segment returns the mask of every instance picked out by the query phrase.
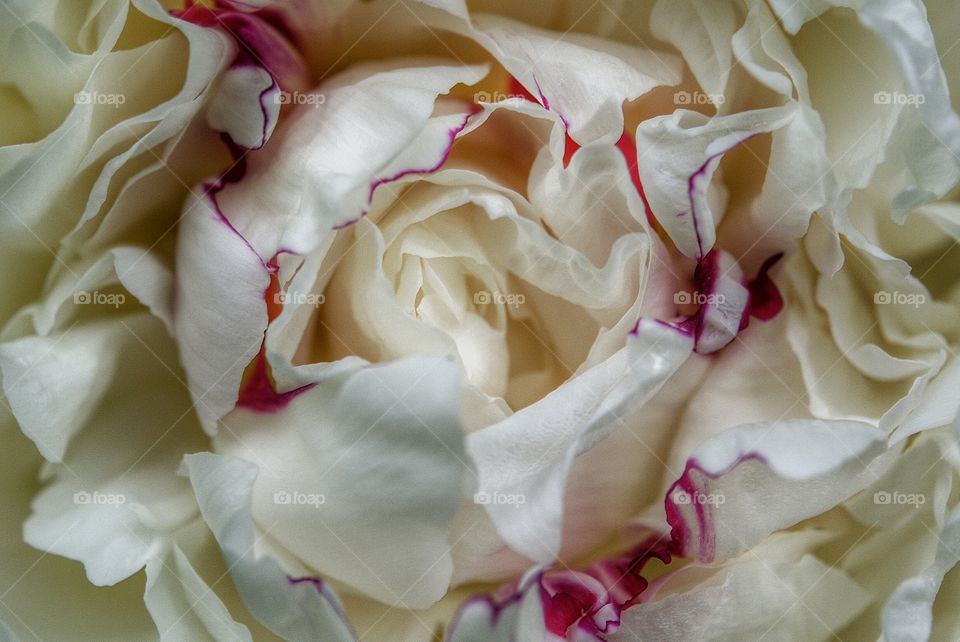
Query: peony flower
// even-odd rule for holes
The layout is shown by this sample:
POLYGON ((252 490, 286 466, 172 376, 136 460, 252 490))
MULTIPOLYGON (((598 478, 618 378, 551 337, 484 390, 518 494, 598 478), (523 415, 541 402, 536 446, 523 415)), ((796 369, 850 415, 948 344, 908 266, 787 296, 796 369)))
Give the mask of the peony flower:
POLYGON ((2 107, 13 125, 0 139, 0 192, 6 261, 0 353, 6 445, 0 639, 323 640, 955 640, 952 571, 960 557, 957 439, 960 435, 960 290, 956 286, 960 118, 950 99, 960 68, 952 41, 960 16, 947 2, 755 1, 525 4, 455 1, 218 0, 206 3, 110 0, 82 5, 2 1, 2 107))

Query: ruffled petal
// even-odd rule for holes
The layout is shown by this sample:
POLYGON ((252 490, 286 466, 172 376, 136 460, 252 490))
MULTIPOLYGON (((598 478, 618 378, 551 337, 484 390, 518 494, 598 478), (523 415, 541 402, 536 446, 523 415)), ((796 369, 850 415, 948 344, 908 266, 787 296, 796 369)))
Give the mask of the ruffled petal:
POLYGON ((78 331, 69 330, 43 337, 31 336, 0 344, 0 369, 3 375, 4 394, 24 433, 33 440, 41 454, 49 461, 60 462, 72 437, 83 428, 104 396, 112 380, 117 364, 118 355, 113 348, 129 336, 123 327, 114 323, 101 323, 78 331))
POLYGON ((91 584, 74 561, 32 548, 23 541, 22 523, 30 515, 30 499, 40 488, 35 480, 42 461, 34 445, 17 428, 16 423, 5 409, 0 409, 0 433, 4 446, 0 454, 0 475, 4 490, 0 497, 0 510, 5 517, 0 522, 0 557, 5 560, 0 570, 0 582, 4 587, 0 616, 14 634, 10 641, 37 639, 102 639, 112 637, 123 639, 150 639, 156 637, 156 630, 143 604, 142 585, 135 580, 110 587, 98 587, 91 584), (51 612, 51 604, 57 604, 55 616, 51 612))
POLYGON ((151 559, 146 566, 147 579, 144 595, 144 601, 156 623, 162 642, 178 640, 198 640, 209 638, 216 640, 236 640, 242 642, 253 641, 248 627, 234 621, 219 597, 197 572, 185 554, 178 546, 174 545, 166 555, 151 559))
POLYGON ((332 592, 320 582, 295 582, 290 579, 275 560, 267 556, 257 558, 257 538, 250 510, 253 488, 258 472, 257 465, 232 457, 225 457, 206 453, 185 456, 181 470, 188 476, 196 494, 200 509, 218 542, 237 588, 250 611, 264 626, 285 639, 314 639, 347 641, 355 639, 340 611, 340 606, 332 592))
POLYGON ((635 99, 658 86, 678 84, 680 77, 680 60, 675 56, 665 52, 643 50, 580 34, 568 33, 562 37, 508 20, 491 16, 474 17, 474 35, 545 108, 557 113, 566 125, 573 140, 582 145, 600 139, 614 143, 623 132, 622 104, 626 101, 635 99))
POLYGON ((334 229, 356 221, 366 213, 376 188, 406 172, 426 172, 443 161, 457 132, 462 131, 463 115, 447 126, 429 128, 438 96, 448 92, 458 83, 474 83, 486 73, 484 67, 435 67, 382 70, 357 68, 333 78, 309 94, 322 103, 302 104, 292 113, 281 135, 260 153, 251 155, 243 180, 225 188, 217 197, 225 216, 266 262, 280 250, 306 254, 334 229), (403 157, 411 164, 402 168, 396 163, 403 157))
POLYGON ((191 198, 180 224, 177 257, 177 300, 175 325, 183 363, 197 411, 205 430, 210 434, 216 433, 216 421, 233 408, 237 400, 240 383, 244 370, 260 349, 267 323, 265 294, 270 283, 270 269, 217 207, 213 185, 208 187, 208 196, 191 198))
POLYGON ((728 2, 699 3, 694 0, 658 0, 650 15, 650 27, 656 37, 675 46, 683 55, 684 60, 704 91, 713 96, 723 96, 732 68, 733 53, 731 43, 737 21, 734 3, 728 2))
POLYGON ((453 361, 441 358, 414 357, 387 364, 360 368, 336 381, 324 382, 300 393, 285 406, 270 414, 239 408, 226 417, 216 444, 218 451, 254 461, 260 468, 252 496, 252 512, 258 524, 270 529, 272 538, 322 575, 334 578, 385 603, 423 609, 441 598, 448 588, 452 571, 447 530, 459 504, 468 469, 459 414, 461 371, 453 361))
POLYGON ((716 221, 711 209, 709 188, 712 177, 724 154, 756 135, 773 131, 786 125, 796 115, 796 107, 789 106, 751 111, 709 119, 695 111, 679 110, 670 115, 652 118, 641 123, 636 132, 639 172, 651 210, 679 250, 688 257, 702 259, 712 248, 716 239, 716 221))
POLYGON ((871 595, 843 572, 806 553, 810 536, 805 533, 782 536, 766 543, 715 570, 698 566, 689 566, 661 579, 657 596, 624 611, 621 626, 609 639, 616 642, 652 639, 691 642, 707 639, 829 640, 870 603, 871 595))
POLYGON ((437 25, 457 32, 479 43, 546 109, 558 115, 574 141, 582 145, 599 140, 614 143, 623 133, 623 103, 640 97, 658 86, 679 84, 681 77, 681 60, 676 54, 623 44, 570 30, 563 33, 549 31, 496 15, 479 13, 467 18, 462 6, 455 3, 425 2, 449 11, 451 20, 433 20, 437 25))
POLYGON ((591 448, 654 395, 690 354, 693 344, 690 338, 672 328, 646 319, 627 340, 627 346, 607 360, 574 378, 541 400, 495 425, 471 434, 468 439, 468 450, 479 470, 479 489, 474 501, 482 503, 504 541, 517 551, 533 560, 550 561, 558 554, 563 516, 563 499, 567 475, 575 457, 591 448))
POLYGON ((542 569, 536 568, 528 572, 518 583, 516 589, 508 592, 503 596, 494 596, 482 595, 471 598, 463 605, 448 628, 446 638, 447 642, 509 642, 513 640, 536 640, 545 639, 547 632, 545 627, 541 596, 539 591, 542 569))
POLYGON ((232 68, 221 75, 218 88, 207 109, 207 121, 211 128, 226 133, 235 144, 248 149, 259 149, 266 143, 278 121, 283 94, 271 75, 261 67, 253 65, 240 65, 232 68))
POLYGON ((724 432, 702 443, 689 458, 683 475, 670 486, 665 499, 667 519, 672 528, 674 547, 678 555, 692 557, 707 562, 726 559, 745 551, 771 533, 828 510, 868 485, 879 474, 874 470, 886 462, 878 456, 886 451, 885 436, 880 430, 866 423, 849 421, 788 420, 742 425, 724 432))
MULTIPOLYGON (((91 582, 98 585, 112 585, 134 574, 163 549, 167 535, 192 517, 197 509, 186 483, 174 475, 182 452, 203 446, 203 439, 189 419, 190 406, 175 366, 175 351, 161 324, 144 313, 117 318, 109 347, 102 350, 105 355, 114 352, 115 369, 101 374, 107 383, 97 382, 109 403, 99 403, 65 452, 62 463, 46 468, 47 485, 34 499, 31 515, 24 525, 23 538, 34 547, 81 561, 91 582), (138 417, 137 431, 130 431, 130 417, 138 417)), ((78 327, 70 331, 80 339, 97 328, 78 327)), ((90 372, 90 358, 73 366, 90 372)))

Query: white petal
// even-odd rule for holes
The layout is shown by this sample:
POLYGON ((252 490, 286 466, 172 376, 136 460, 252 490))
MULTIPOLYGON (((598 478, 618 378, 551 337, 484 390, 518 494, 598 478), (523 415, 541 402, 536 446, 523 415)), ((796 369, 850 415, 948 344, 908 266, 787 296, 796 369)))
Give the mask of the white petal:
POLYGON ((492 16, 474 17, 473 35, 485 47, 548 109, 557 113, 567 126, 571 136, 577 143, 584 144, 601 139, 607 142, 615 142, 623 132, 622 103, 639 97, 657 86, 677 84, 680 80, 680 60, 672 54, 618 44, 608 40, 570 32, 563 34, 541 30, 509 20, 492 16))
POLYGON ((163 37, 134 48, 115 47, 121 33, 136 13, 120 3, 111 3, 91 25, 92 54, 74 53, 45 23, 54 21, 39 10, 33 15, 31 2, 5 9, 5 22, 14 29, 0 33, 3 51, 18 51, 17 59, 37 64, 4 64, 3 80, 31 104, 30 117, 34 139, 0 148, 0 193, 4 193, 0 231, 11 243, 0 257, 1 273, 18 276, 3 283, 5 295, 0 304, 0 316, 7 317, 9 313, 35 297, 64 236, 77 224, 92 218, 107 199, 111 180, 135 158, 149 153, 183 131, 202 104, 204 91, 230 50, 224 38, 218 33, 176 21, 155 2, 138 1, 136 6, 160 27, 170 26, 163 37), (164 71, 150 80, 150 91, 132 91, 144 81, 118 88, 115 81, 136 64, 164 71), (78 91, 110 97, 123 94, 125 102, 119 109, 112 105, 73 104, 78 91), (189 48, 186 76, 169 71, 182 61, 189 48), (156 104, 157 95, 170 98, 156 104), (88 171, 103 163, 102 171, 88 171))
POLYGON ((385 603, 425 609, 446 593, 452 572, 447 531, 459 504, 467 468, 459 403, 462 372, 453 361, 441 358, 414 357, 382 365, 361 368, 339 381, 324 382, 302 392, 272 415, 239 408, 225 418, 217 450, 252 460, 262 467, 253 492, 253 512, 258 523, 269 529, 273 539, 323 575, 337 579, 385 603), (295 494, 317 498, 312 502, 297 503, 295 494))
POLYGON ((834 3, 829 0, 811 0, 801 3, 797 3, 790 0, 771 0, 770 5, 782 21, 787 32, 795 35, 805 23, 819 16, 830 9, 834 3))
POLYGON ((244 626, 235 622, 216 593, 200 576, 180 548, 174 545, 167 554, 150 560, 146 567, 147 580, 144 595, 144 601, 158 627, 161 642, 171 642, 175 640, 196 640, 211 638, 219 642, 236 641, 244 642, 252 640, 249 630, 244 626))
POLYGON ((372 72, 361 67, 335 77, 310 95, 323 98, 321 104, 304 104, 294 111, 280 135, 260 153, 251 155, 244 180, 228 187, 217 197, 223 213, 266 261, 280 249, 303 254, 309 251, 335 227, 346 225, 365 215, 376 186, 400 172, 394 163, 404 155, 414 153, 409 170, 426 170, 443 159, 451 141, 448 128, 426 131, 438 96, 459 83, 474 83, 485 73, 482 67, 414 67, 372 72), (429 150, 436 152, 435 158, 426 159, 429 150))
POLYGON ((726 252, 719 250, 713 250, 697 266, 697 282, 702 285, 699 295, 705 298, 696 315, 697 322, 694 332, 696 351, 701 354, 709 354, 717 351, 729 344, 745 326, 749 316, 749 305, 750 295, 743 272, 736 260, 726 252))
POLYGON ((42 460, 32 442, 19 431, 12 416, 0 405, 0 433, 4 446, 0 454, 0 510, 5 518, 0 521, 0 557, 5 561, 0 566, 0 583, 4 588, 0 616, 21 640, 114 639, 153 639, 157 631, 142 603, 142 584, 135 580, 110 587, 97 587, 91 584, 74 561, 32 548, 23 541, 22 523, 30 515, 30 500, 38 490, 36 479, 42 460), (51 611, 51 603, 56 605, 55 611, 51 611))
POLYGON ((501 536, 512 548, 533 560, 551 561, 560 549, 564 489, 569 469, 575 457, 589 449, 653 396, 690 354, 692 340, 671 328, 652 321, 642 321, 636 334, 628 337, 626 347, 604 362, 577 376, 540 401, 516 413, 501 423, 471 434, 468 439, 468 449, 480 472, 478 502, 489 500, 485 508, 501 536), (523 498, 514 502, 497 502, 499 496, 523 498))
MULTIPOLYGON (((817 10, 802 18, 810 20, 792 40, 795 53, 809 73, 811 86, 810 101, 823 120, 826 149, 830 159, 830 170, 824 182, 829 197, 820 214, 835 221, 834 226, 839 230, 851 199, 880 172, 884 163, 907 161, 908 167, 894 169, 877 188, 874 198, 887 191, 892 202, 901 188, 907 191, 900 199, 916 199, 914 181, 927 190, 941 181, 945 169, 930 161, 931 152, 937 145, 918 121, 915 106, 899 103, 894 97, 914 90, 903 86, 904 75, 890 49, 901 47, 903 43, 872 31, 855 12, 872 13, 876 8, 885 13, 891 2, 831 1, 810 6, 817 10), (811 19, 828 5, 844 7, 811 19)), ((899 7, 911 29, 917 27, 907 10, 907 4, 920 4, 908 0, 899 7)), ((930 68, 931 76, 941 72, 938 65, 930 68)), ((895 209, 903 207, 904 203, 897 203, 895 209)))
MULTIPOLYGON (((609 638, 616 642, 652 639, 677 641, 766 639, 775 640, 830 640, 869 603, 870 595, 843 573, 810 555, 771 560, 764 552, 750 552, 719 569, 712 577, 699 581, 689 590, 657 596, 654 601, 642 603, 623 611, 621 628, 609 638)), ((678 573, 700 570, 688 567, 678 573)))
MULTIPOLYGON (((83 562, 89 580, 98 585, 115 584, 140 570, 146 562, 163 549, 166 535, 188 520, 196 510, 188 485, 174 474, 182 453, 202 446, 203 440, 194 423, 186 419, 190 412, 189 401, 175 368, 175 350, 162 325, 147 314, 121 318, 109 348, 101 346, 102 354, 114 352, 115 370, 105 375, 104 398, 111 402, 98 404, 81 432, 73 439, 60 464, 46 469, 51 480, 32 503, 33 513, 24 525, 24 539, 32 546, 83 562), (128 429, 134 420, 138 427, 135 432, 128 429)), ((87 328, 73 329, 81 339, 87 328)))
POLYGON ((934 619, 933 608, 945 576, 960 560, 960 509, 955 509, 942 531, 937 537, 939 544, 935 558, 929 567, 919 574, 901 583, 885 605, 882 618, 884 640, 891 642, 910 642, 930 639, 934 619))
POLYGON ((546 632, 544 627, 542 603, 539 591, 540 569, 535 568, 528 572, 519 582, 515 595, 505 602, 499 602, 485 595, 472 598, 465 602, 448 628, 446 640, 450 642, 510 642, 514 640, 536 640, 545 639, 546 632))
POLYGON ((264 68, 253 65, 237 65, 221 75, 218 86, 207 110, 207 121, 211 128, 225 133, 237 144, 248 149, 258 149, 264 145, 274 129, 279 116, 282 95, 273 78, 264 68))
POLYGON ((265 556, 258 559, 255 551, 256 535, 250 509, 253 486, 258 473, 257 466, 236 458, 200 453, 186 456, 183 461, 183 470, 189 477, 204 517, 219 543, 234 581, 246 605, 258 620, 274 633, 286 639, 354 640, 353 636, 342 618, 335 596, 320 582, 292 582, 275 560, 265 556))
POLYGON ((960 409, 960 399, 953 392, 960 388, 960 360, 953 358, 948 361, 942 371, 931 380, 930 384, 923 392, 922 398, 918 402, 915 409, 911 412, 893 436, 895 442, 917 433, 942 426, 947 425, 960 409))
POLYGON ((799 62, 794 54, 792 45, 783 34, 765 3, 751 2, 743 25, 732 37, 732 47, 737 63, 765 87, 789 99, 796 93, 800 101, 805 103, 809 101, 809 92, 807 86, 807 71, 799 62))
POLYGON ((217 209, 215 193, 203 199, 191 197, 178 231, 176 333, 192 396, 205 430, 210 434, 216 433, 216 421, 234 407, 244 369, 259 351, 267 324, 267 311, 264 296, 270 281, 268 268, 246 240, 217 209))
POLYGON ((45 337, 31 336, 0 344, 0 368, 2 372, 4 393, 24 433, 33 440, 41 454, 51 462, 61 461, 71 438, 84 426, 105 394, 115 372, 118 355, 114 348, 119 342, 130 338, 126 330, 117 323, 105 322, 97 325, 55 334, 45 337))
POLYGON ((936 41, 927 18, 925 6, 918 0, 880 0, 872 2, 863 2, 858 9, 858 18, 882 39, 896 59, 902 70, 907 86, 914 94, 923 96, 924 100, 919 106, 925 122, 941 142, 953 152, 954 157, 960 154, 960 117, 951 105, 950 93, 942 67, 936 41))
MULTIPOLYGON (((645 218, 644 206, 630 178, 623 154, 616 148, 606 144, 595 143, 581 148, 571 159, 568 168, 562 165, 562 151, 558 159, 552 149, 544 147, 532 167, 528 181, 528 197, 535 212, 566 245, 579 251, 595 265, 602 265, 608 261, 614 245, 623 236, 642 231, 645 218)), ((631 164, 635 159, 626 159, 631 164)))
MULTIPOLYGON (((802 401, 805 389, 798 362, 785 336, 786 315, 779 315, 767 322, 754 322, 748 331, 722 351, 711 356, 692 359, 679 374, 691 379, 680 409, 673 412, 680 416, 671 427, 674 436, 669 449, 669 457, 664 457, 670 476, 666 483, 672 483, 684 469, 687 459, 700 443, 738 425, 779 419, 809 418, 809 413, 802 401), (695 366, 699 366, 701 373, 689 373, 695 366)), ((665 391, 669 392, 673 387, 672 381, 665 391)))
MULTIPOLYGON (((844 510, 859 522, 854 529, 844 529, 843 538, 835 543, 836 549, 846 551, 837 566, 873 593, 874 601, 869 610, 849 632, 851 637, 877 639, 884 616, 883 608, 902 585, 909 587, 899 604, 911 630, 916 623, 922 628, 923 597, 913 592, 920 577, 930 590, 937 594, 937 574, 955 546, 943 530, 957 504, 952 498, 956 482, 956 442, 948 429, 924 434, 912 440, 911 445, 898 455, 887 470, 865 490, 845 503, 844 510)), ((938 603, 932 639, 953 639, 939 633, 957 625, 957 620, 949 607, 950 599, 940 599, 938 603)), ((950 582, 943 586, 943 598, 950 596, 950 582)), ((956 525, 946 531, 949 536, 956 537, 956 525)), ((925 636, 911 639, 929 639, 925 636)))
MULTIPOLYGON (((121 285, 163 321, 169 331, 172 327, 173 285, 172 269, 161 256, 138 247, 119 245, 86 261, 74 261, 66 268, 48 277, 49 282, 44 298, 36 303, 21 309, 4 330, 10 337, 24 332, 15 321, 30 318, 32 329, 40 337, 47 336, 56 328, 61 331, 68 326, 71 312, 75 315, 93 300, 92 293, 115 293, 116 286, 121 285)), ((124 301, 112 298, 111 302, 122 304, 133 299, 129 296, 124 293, 124 301)))
POLYGON ((722 221, 720 234, 725 236, 725 249, 740 258, 745 267, 751 257, 755 257, 754 263, 759 263, 779 252, 790 252, 796 240, 808 231, 811 217, 827 200, 830 161, 826 154, 823 125, 819 115, 810 107, 798 104, 793 118, 783 127, 772 133, 768 169, 759 195, 751 205, 748 217, 728 216, 722 221))
POLYGON ((173 335, 174 303, 174 280, 172 267, 166 264, 162 258, 153 252, 131 247, 116 247, 111 250, 117 277, 124 287, 143 304, 149 308, 152 314, 162 321, 170 334, 173 335))
POLYGON ((828 510, 865 487, 878 476, 873 467, 884 464, 877 457, 886 450, 883 432, 868 424, 850 421, 788 420, 742 425, 719 434, 700 445, 689 458, 684 473, 668 490, 665 501, 668 521, 673 529, 674 544, 679 554, 707 562, 729 558, 749 548, 771 533, 828 510))
POLYGON ((763 109, 708 119, 695 111, 679 110, 670 115, 652 118, 641 123, 636 133, 639 172, 652 211, 681 252, 693 258, 702 258, 712 248, 716 238, 715 220, 707 200, 711 178, 724 154, 755 135, 773 131, 786 125, 796 115, 795 107, 787 106, 782 108, 763 109))
POLYGON ((675 46, 681 53, 701 87, 706 93, 716 96, 723 94, 732 68, 732 53, 731 42, 736 26, 737 18, 733 3, 722 1, 717 2, 699 3, 694 0, 658 0, 650 15, 651 29, 656 37, 675 46))

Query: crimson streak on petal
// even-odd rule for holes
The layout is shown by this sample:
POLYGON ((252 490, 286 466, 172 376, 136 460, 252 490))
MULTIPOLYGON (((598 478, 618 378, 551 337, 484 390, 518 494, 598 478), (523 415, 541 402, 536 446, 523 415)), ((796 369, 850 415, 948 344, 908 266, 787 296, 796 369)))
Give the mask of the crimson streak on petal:
MULTIPOLYGON (((441 169, 448 159, 455 143, 460 134, 465 130, 471 118, 481 110, 473 109, 464 116, 463 121, 448 131, 448 142, 441 156, 432 166, 425 168, 410 168, 402 170, 389 177, 379 178, 372 182, 369 189, 367 201, 369 206, 372 202, 376 189, 382 185, 397 181, 407 176, 431 174, 441 169)), ((334 226, 335 230, 343 229, 356 223, 367 215, 368 210, 364 210, 360 215, 334 226)))
POLYGON ((515 637, 516 631, 503 631, 499 629, 508 614, 514 620, 528 591, 536 590, 543 617, 543 625, 547 632, 561 638, 602 640, 619 629, 622 612, 641 602, 650 582, 640 574, 647 563, 654 558, 668 565, 671 561, 670 542, 665 536, 654 536, 625 554, 601 561, 583 570, 553 568, 549 570, 542 570, 524 579, 503 586, 492 595, 478 595, 464 603, 450 627, 448 639, 458 642, 462 639, 479 639, 466 634, 462 638, 458 636, 460 622, 471 620, 471 633, 476 634, 477 619, 486 618, 485 628, 490 637, 497 634, 515 637))

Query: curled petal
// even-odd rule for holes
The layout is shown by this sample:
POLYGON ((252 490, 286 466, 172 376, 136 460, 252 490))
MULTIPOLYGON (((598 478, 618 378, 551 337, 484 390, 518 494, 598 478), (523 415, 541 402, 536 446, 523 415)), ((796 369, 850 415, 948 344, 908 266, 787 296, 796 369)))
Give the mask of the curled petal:
POLYGON ((459 414, 460 369, 451 359, 414 357, 382 365, 361 367, 335 381, 323 382, 299 394, 270 414, 240 407, 223 420, 230 430, 219 433, 216 450, 251 459, 261 466, 252 498, 252 511, 259 523, 276 525, 270 536, 311 567, 385 603, 425 609, 445 595, 453 572, 446 531, 459 505, 464 475, 469 475, 459 414), (297 493, 316 497, 314 503, 283 502, 297 493))
POLYGON ((626 346, 607 360, 576 377, 542 399, 495 425, 468 436, 468 449, 479 470, 479 492, 492 495, 497 493, 524 498, 521 504, 489 503, 485 507, 498 532, 512 548, 531 559, 545 562, 553 559, 559 551, 566 478, 574 458, 591 448, 654 395, 690 354, 693 344, 690 338, 672 328, 645 319, 628 338, 626 346))
POLYGON ((729 558, 746 550, 771 533, 828 510, 864 488, 877 477, 876 470, 887 462, 879 456, 886 451, 885 435, 878 429, 866 423, 850 421, 788 420, 738 426, 705 441, 692 454, 681 477, 672 484, 665 497, 666 516, 673 532, 673 547, 677 554, 707 562, 729 558))
POLYGON ((711 178, 724 154, 756 135, 776 130, 787 124, 795 116, 795 107, 789 106, 757 110, 709 119, 695 112, 680 110, 671 115, 652 118, 641 123, 636 134, 639 173, 650 208, 682 254, 700 260, 711 250, 716 240, 716 223, 708 198, 711 178))
POLYGON ((214 129, 225 133, 236 145, 248 149, 259 149, 265 144, 277 123, 280 111, 282 95, 278 86, 268 72, 259 66, 236 66, 226 71, 220 78, 220 83, 207 111, 207 122, 214 129))
POLYGON ((204 517, 217 539, 238 590, 250 611, 264 626, 285 639, 315 639, 349 641, 355 639, 340 611, 340 606, 332 592, 324 586, 319 587, 313 583, 292 582, 274 559, 266 556, 258 558, 255 550, 256 536, 250 510, 253 485, 258 473, 257 465, 235 458, 201 453, 186 456, 183 461, 182 472, 189 477, 204 517))

